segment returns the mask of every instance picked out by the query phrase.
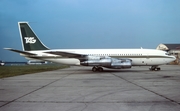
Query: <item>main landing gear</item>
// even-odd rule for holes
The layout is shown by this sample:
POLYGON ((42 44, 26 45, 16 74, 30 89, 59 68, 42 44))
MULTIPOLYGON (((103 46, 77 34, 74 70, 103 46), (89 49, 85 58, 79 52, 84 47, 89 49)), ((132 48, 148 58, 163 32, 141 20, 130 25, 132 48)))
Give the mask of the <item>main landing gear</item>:
POLYGON ((160 71, 162 69, 160 67, 156 66, 152 66, 148 69, 151 71, 160 71))
POLYGON ((96 71, 102 72, 103 70, 103 68, 98 66, 94 66, 92 69, 93 72, 98 72, 96 71))

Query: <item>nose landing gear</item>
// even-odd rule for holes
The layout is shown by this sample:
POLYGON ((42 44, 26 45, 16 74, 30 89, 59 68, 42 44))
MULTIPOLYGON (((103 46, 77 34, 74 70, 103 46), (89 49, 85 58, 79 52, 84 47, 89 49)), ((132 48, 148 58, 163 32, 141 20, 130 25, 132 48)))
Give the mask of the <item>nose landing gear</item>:
POLYGON ((160 71, 162 69, 160 67, 156 66, 152 66, 148 69, 151 71, 160 71))

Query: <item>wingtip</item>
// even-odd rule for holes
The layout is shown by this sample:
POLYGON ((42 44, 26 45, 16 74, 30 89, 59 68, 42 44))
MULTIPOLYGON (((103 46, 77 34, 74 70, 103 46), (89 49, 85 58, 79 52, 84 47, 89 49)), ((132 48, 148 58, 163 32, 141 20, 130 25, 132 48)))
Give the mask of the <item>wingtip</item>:
POLYGON ((11 50, 13 48, 2 48, 6 50, 11 50))

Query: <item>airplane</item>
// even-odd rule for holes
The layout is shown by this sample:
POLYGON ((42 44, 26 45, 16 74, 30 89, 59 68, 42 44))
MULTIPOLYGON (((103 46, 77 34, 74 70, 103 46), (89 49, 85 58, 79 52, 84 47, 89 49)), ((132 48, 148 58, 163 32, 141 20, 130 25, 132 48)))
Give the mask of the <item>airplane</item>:
POLYGON ((22 50, 18 50, 11 48, 3 48, 14 52, 20 53, 20 55, 30 60, 36 60, 49 61, 51 62, 63 64, 70 65, 91 66, 93 73, 97 71, 102 72, 103 68, 118 69, 123 69, 130 68, 133 66, 152 66, 148 69, 151 71, 158 71, 162 69, 158 66, 161 65, 166 64, 175 60, 176 59, 175 57, 170 55, 166 52, 161 50, 151 49, 141 49, 143 48, 137 49, 51 49, 44 45, 34 32, 30 26, 28 22, 18 22, 18 24, 23 51, 22 50))

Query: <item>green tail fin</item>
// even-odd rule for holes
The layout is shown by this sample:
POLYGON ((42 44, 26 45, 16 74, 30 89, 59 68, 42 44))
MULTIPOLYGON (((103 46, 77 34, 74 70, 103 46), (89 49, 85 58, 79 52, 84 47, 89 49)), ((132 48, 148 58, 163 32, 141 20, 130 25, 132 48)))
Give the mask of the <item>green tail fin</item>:
POLYGON ((23 50, 25 51, 29 51, 42 50, 49 50, 49 48, 44 45, 38 38, 31 28, 27 22, 18 22, 19 29, 22 43, 23 50))

